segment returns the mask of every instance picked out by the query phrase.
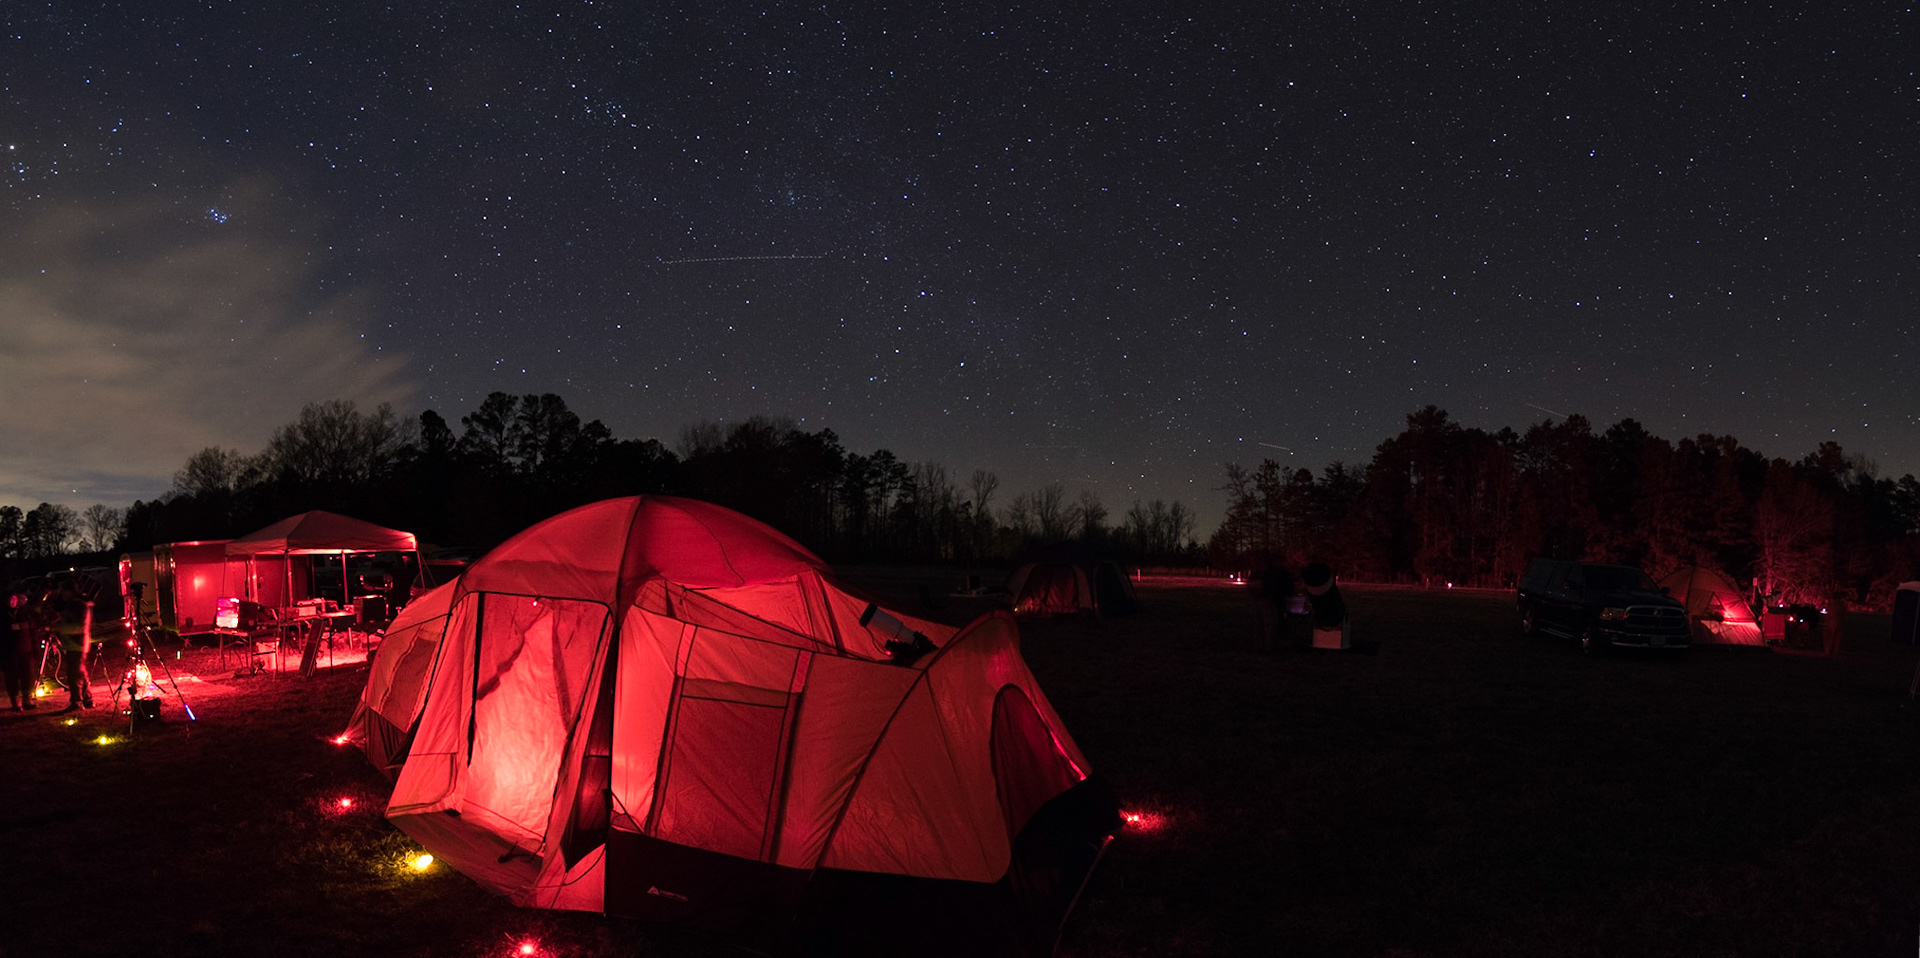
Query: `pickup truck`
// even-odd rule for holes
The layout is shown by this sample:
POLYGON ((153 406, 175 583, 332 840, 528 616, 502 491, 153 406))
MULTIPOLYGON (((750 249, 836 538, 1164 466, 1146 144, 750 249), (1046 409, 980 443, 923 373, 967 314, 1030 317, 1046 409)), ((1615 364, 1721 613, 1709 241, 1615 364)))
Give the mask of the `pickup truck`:
POLYGON ((1684 605, 1655 584, 1644 571, 1630 566, 1538 559, 1530 563, 1515 592, 1522 631, 1529 636, 1545 634, 1577 640, 1586 653, 1598 655, 1619 647, 1685 651, 1691 642, 1684 605))

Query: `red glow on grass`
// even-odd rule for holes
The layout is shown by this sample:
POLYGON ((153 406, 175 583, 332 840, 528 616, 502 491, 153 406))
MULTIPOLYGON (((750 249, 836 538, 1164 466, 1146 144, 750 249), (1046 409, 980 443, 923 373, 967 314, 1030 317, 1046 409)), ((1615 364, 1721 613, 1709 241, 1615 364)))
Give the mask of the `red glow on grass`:
POLYGON ((1166 823, 1165 816, 1155 812, 1122 810, 1121 815, 1124 829, 1135 832, 1150 833, 1160 830, 1166 823))

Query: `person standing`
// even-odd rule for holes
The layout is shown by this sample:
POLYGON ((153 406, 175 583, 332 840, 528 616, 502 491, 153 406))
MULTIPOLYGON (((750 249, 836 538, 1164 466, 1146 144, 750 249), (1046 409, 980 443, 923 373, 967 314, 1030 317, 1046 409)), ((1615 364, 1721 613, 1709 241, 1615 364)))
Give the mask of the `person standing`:
POLYGON ((398 614, 411 599, 419 571, 411 558, 403 554, 389 580, 386 615, 389 620, 398 614))
POLYGON ((72 579, 65 579, 59 586, 54 599, 54 611, 58 617, 55 628, 63 653, 63 677, 69 690, 69 703, 63 711, 70 712, 94 706, 86 660, 92 646, 91 631, 93 603, 84 597, 72 579))
POLYGON ((28 614, 26 596, 8 589, 0 598, 0 670, 4 670, 11 711, 31 710, 36 708, 31 646, 33 634, 28 614))

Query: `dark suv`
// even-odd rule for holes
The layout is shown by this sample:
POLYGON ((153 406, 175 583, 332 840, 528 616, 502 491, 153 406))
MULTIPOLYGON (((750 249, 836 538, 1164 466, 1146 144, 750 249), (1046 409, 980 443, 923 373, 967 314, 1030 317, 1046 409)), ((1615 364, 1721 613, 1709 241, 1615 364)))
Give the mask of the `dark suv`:
POLYGON ((1691 642, 1684 606, 1661 589, 1641 569, 1625 566, 1540 559, 1532 561, 1516 590, 1522 630, 1529 636, 1544 633, 1578 639, 1586 652, 1597 654, 1616 647, 1686 650, 1691 642))

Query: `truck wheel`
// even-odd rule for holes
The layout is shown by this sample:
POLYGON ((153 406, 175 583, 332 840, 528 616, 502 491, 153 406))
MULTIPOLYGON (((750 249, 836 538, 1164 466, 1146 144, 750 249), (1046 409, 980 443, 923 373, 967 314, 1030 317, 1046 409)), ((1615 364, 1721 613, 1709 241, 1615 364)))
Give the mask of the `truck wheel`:
POLYGON ((1535 609, 1529 608, 1521 614, 1520 626, 1524 636, 1529 638, 1536 637, 1539 633, 1535 609))

